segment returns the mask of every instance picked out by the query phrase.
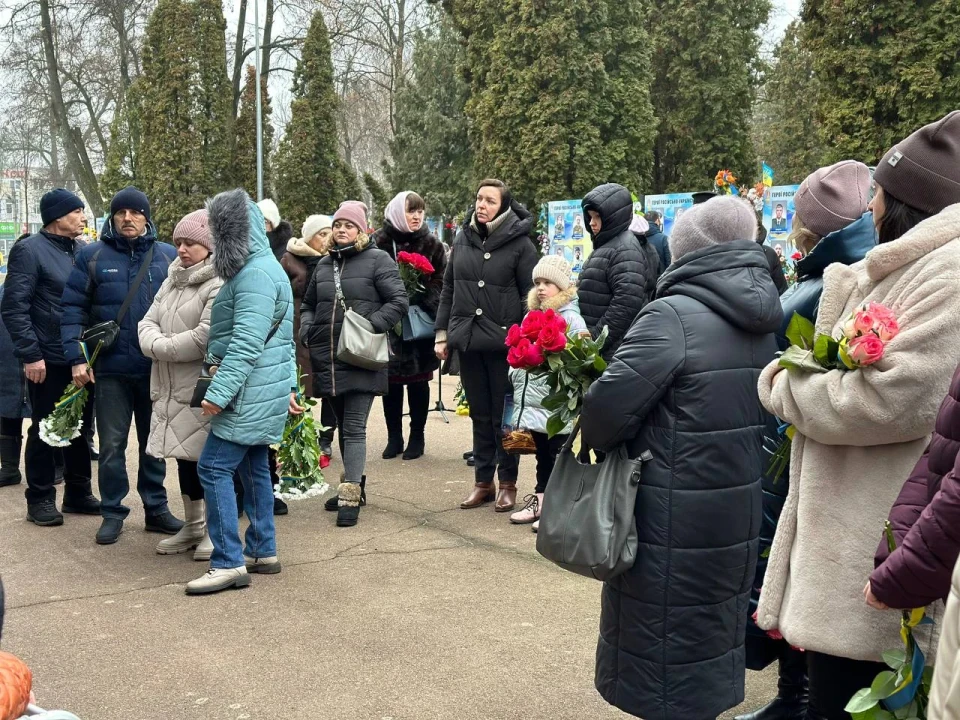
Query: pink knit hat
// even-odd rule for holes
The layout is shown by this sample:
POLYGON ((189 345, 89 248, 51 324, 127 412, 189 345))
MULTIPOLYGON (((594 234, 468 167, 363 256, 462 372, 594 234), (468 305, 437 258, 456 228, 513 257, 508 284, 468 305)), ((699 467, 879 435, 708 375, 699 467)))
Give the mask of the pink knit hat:
POLYGON ((794 199, 796 213, 804 226, 814 233, 822 237, 846 227, 859 218, 867 211, 871 178, 869 168, 861 162, 846 159, 831 166, 818 169, 803 181, 794 199))
POLYGON ((208 223, 207 209, 201 209, 192 212, 185 216, 176 226, 173 235, 174 241, 178 238, 191 240, 195 243, 201 245, 213 253, 213 240, 208 223))
POLYGON ((366 233, 368 228, 367 219, 367 208, 365 204, 359 201, 344 201, 339 207, 333 217, 334 224, 337 220, 345 220, 350 222, 356 226, 360 231, 366 233))

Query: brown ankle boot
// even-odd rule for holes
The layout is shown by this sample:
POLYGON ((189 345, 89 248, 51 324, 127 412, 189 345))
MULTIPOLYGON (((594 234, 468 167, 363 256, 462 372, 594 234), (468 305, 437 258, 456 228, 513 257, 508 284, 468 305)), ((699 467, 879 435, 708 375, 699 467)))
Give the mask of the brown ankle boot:
POLYGON ((460 505, 461 509, 471 509, 479 507, 486 503, 494 501, 496 497, 496 491, 492 482, 486 483, 477 482, 470 494, 460 505))
POLYGON ((513 510, 516 504, 517 492, 516 481, 499 481, 499 491, 496 497, 495 512, 507 512, 513 510))

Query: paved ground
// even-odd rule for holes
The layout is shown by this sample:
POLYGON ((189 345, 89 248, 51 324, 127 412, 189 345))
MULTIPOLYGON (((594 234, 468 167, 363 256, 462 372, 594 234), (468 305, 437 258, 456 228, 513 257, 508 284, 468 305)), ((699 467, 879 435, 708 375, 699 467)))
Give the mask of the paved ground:
MULTIPOLYGON (((462 512, 456 506, 473 480, 459 456, 469 445, 469 419, 452 415, 447 426, 435 412, 429 416, 427 456, 415 462, 379 460, 385 436, 379 404, 374 407, 370 424, 369 503, 355 529, 338 529, 318 499, 291 504, 290 515, 278 519, 278 543, 285 570, 278 576, 255 576, 250 588, 202 598, 185 597, 182 585, 206 569, 186 556, 162 557, 153 553, 159 536, 142 532, 142 509, 135 506, 119 544, 105 548, 93 544, 98 518, 68 516, 63 528, 42 529, 25 522, 22 492, 17 488, 0 489, 0 563, 9 602, 4 648, 23 657, 32 668, 41 705, 69 709, 85 720, 285 720, 293 718, 352 720, 459 720, 627 718, 601 701, 592 686, 600 584, 562 571, 538 556, 530 528, 513 526, 490 508, 462 512)), ((772 695, 776 677, 769 673, 748 676, 746 711, 762 704, 772 695)), ((167 483, 173 509, 180 513, 175 464, 170 461, 167 483)), ((521 495, 533 489, 533 464, 523 460, 521 495)), ((452 382, 444 394, 452 407, 452 382)), ((336 457, 329 477, 339 476, 336 457)))

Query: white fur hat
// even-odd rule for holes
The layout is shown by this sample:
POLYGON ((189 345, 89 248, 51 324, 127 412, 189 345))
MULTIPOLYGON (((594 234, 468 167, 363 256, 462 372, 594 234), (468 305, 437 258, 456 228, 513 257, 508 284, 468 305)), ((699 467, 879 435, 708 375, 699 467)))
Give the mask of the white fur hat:
POLYGON ((279 210, 276 204, 272 199, 267 198, 257 203, 265 219, 271 223, 275 230, 280 223, 281 219, 279 210))

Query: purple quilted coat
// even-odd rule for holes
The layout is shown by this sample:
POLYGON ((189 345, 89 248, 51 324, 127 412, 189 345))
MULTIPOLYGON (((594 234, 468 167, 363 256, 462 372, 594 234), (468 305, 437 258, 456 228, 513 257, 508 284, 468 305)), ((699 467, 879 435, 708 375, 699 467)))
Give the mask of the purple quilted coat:
POLYGON ((923 607, 939 599, 946 599, 950 592, 952 571, 960 553, 960 464, 957 457, 960 452, 960 367, 951 381, 950 389, 939 410, 934 434, 927 448, 900 492, 889 516, 899 546, 893 554, 888 553, 885 540, 881 542, 875 557, 876 567, 870 578, 872 592, 882 602, 893 608, 908 608, 923 607))

